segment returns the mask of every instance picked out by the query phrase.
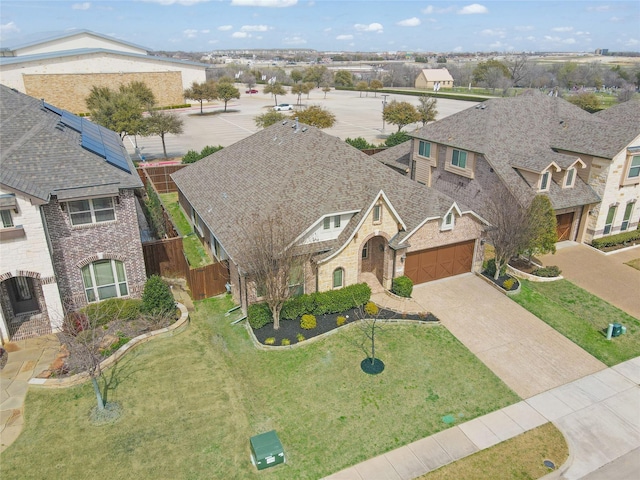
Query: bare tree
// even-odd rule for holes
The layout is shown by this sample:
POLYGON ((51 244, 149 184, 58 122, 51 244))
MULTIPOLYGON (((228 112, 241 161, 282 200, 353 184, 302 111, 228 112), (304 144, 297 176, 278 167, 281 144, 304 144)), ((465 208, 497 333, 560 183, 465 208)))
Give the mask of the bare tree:
POLYGON ((492 191, 490 196, 486 196, 486 206, 485 210, 487 218, 491 225, 487 230, 488 241, 495 248, 495 256, 496 272, 494 278, 498 279, 501 268, 507 264, 512 257, 523 251, 528 243, 530 231, 528 224, 528 218, 527 209, 520 205, 508 189, 501 187, 492 191))
POLYGON ((245 232, 246 242, 245 247, 246 255, 243 260, 243 266, 250 278, 252 278, 272 313, 274 330, 279 329, 280 314, 283 304, 293 295, 292 278, 301 272, 304 276, 304 268, 310 257, 308 254, 298 252, 292 242, 295 238, 292 228, 286 223, 286 216, 276 213, 254 221, 252 227, 245 232))
POLYGON ((528 75, 529 67, 528 56, 524 53, 507 60, 506 65, 510 73, 511 79, 514 85, 518 86, 522 86, 522 83, 527 83, 526 78, 528 75))
POLYGON ((363 334, 362 341, 360 346, 367 357, 361 363, 361 367, 366 373, 375 374, 382 372, 384 368, 384 363, 376 357, 376 335, 381 328, 381 323, 379 317, 379 308, 373 302, 369 302, 363 307, 363 311, 359 314, 363 317, 358 321, 358 326, 363 334))

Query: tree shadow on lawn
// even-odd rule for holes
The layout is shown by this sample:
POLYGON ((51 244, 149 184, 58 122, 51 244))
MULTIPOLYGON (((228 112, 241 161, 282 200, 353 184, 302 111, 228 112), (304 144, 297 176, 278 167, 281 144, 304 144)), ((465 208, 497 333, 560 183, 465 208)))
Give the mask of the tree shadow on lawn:
MULTIPOLYGON (((347 311, 333 314, 325 314, 316 316, 317 326, 313 329, 308 330, 304 329, 300 326, 300 318, 293 320, 281 320, 279 329, 275 330, 272 323, 264 326, 258 329, 252 329, 256 338, 261 344, 266 345, 265 340, 268 338, 274 338, 273 346, 280 346, 283 339, 288 339, 292 344, 304 342, 303 341, 331 331, 340 328, 337 324, 337 318, 342 315, 346 320, 344 325, 354 323, 364 318, 363 314, 360 308, 354 308, 347 311), (305 338, 298 342, 298 335, 302 335, 305 338)), ((418 314, 401 314, 390 310, 380 309, 376 317, 381 320, 399 319, 420 321, 425 322, 437 322, 440 320, 431 313, 416 315, 418 314)))

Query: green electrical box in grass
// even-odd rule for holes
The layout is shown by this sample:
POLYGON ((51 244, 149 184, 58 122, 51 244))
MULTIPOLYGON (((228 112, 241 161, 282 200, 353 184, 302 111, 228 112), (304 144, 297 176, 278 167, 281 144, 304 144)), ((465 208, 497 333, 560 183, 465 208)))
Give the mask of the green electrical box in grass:
POLYGON ((251 456, 252 463, 260 470, 280 464, 285 462, 284 450, 275 430, 254 436, 250 438, 251 456))

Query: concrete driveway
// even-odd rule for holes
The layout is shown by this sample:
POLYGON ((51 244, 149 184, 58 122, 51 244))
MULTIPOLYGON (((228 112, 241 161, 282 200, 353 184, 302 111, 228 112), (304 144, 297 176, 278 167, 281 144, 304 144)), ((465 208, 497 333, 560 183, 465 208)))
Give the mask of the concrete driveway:
POLYGON ((412 295, 415 301, 438 317, 446 328, 513 390, 521 397, 525 399, 607 368, 604 364, 567 339, 479 277, 472 273, 415 286, 412 295))
POLYGON ((612 304, 636 318, 640 319, 640 271, 624 264, 630 260, 640 258, 640 246, 626 249, 605 255, 586 245, 573 242, 563 242, 558 245, 556 253, 552 255, 546 255, 540 258, 544 265, 556 265, 561 269, 563 277, 593 294, 612 304))

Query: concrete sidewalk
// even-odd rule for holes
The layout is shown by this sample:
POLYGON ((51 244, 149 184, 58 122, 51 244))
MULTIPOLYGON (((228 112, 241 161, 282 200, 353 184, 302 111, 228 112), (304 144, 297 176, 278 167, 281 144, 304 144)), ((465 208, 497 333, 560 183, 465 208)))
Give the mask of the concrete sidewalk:
POLYGON ((578 479, 640 448, 640 357, 631 360, 548 391, 497 411, 443 431, 369 460, 329 476, 325 480, 410 480, 450 463, 487 448, 551 421, 559 428, 567 440, 570 450, 570 457, 566 465, 560 466, 561 478, 569 480, 578 479))

